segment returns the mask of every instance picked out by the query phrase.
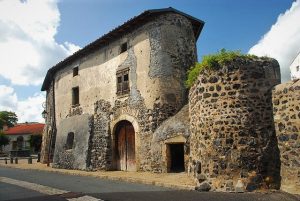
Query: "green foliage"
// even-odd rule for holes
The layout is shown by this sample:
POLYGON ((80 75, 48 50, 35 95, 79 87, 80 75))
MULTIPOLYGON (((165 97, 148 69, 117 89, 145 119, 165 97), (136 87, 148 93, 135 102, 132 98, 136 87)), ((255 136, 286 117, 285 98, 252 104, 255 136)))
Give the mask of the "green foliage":
POLYGON ((223 65, 233 60, 238 57, 247 58, 256 58, 256 56, 254 55, 244 55, 239 51, 228 51, 224 49, 221 49, 220 51, 215 54, 212 54, 206 55, 202 57, 202 61, 201 63, 197 63, 189 69, 187 78, 186 83, 186 85, 188 88, 192 86, 197 79, 199 74, 200 73, 205 69, 209 69, 214 70, 219 69, 221 65, 223 65))
POLYGON ((31 135, 30 138, 29 143, 30 141, 30 147, 33 148, 34 151, 36 152, 40 151, 42 142, 42 136, 40 135, 31 135))
POLYGON ((0 133, 0 147, 2 152, 2 146, 4 146, 8 145, 10 140, 9 139, 1 130, 0 133))
POLYGON ((7 125, 8 127, 12 127, 16 124, 18 120, 17 115, 13 112, 4 111, 0 111, 0 130, 2 130, 4 125, 7 125))

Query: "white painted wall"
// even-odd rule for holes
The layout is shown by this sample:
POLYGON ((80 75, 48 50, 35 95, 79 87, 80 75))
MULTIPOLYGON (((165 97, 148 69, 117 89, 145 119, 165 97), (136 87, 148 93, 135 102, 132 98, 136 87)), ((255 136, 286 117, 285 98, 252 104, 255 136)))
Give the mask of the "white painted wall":
POLYGON ((23 136, 24 141, 23 142, 23 149, 28 149, 30 148, 30 144, 29 142, 30 138, 30 134, 26 135, 22 134, 24 135, 7 135, 5 136, 9 137, 10 140, 9 145, 3 147, 3 152, 6 153, 7 153, 12 150, 13 146, 13 141, 17 141, 17 139, 19 136, 23 136))
POLYGON ((291 79, 293 80, 298 79, 300 79, 300 51, 299 53, 290 66, 291 75, 291 79))

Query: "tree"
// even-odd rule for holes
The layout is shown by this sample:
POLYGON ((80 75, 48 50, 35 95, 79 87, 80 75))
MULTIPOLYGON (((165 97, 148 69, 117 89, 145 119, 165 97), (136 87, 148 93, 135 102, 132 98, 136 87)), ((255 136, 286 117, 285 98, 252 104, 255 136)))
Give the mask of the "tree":
POLYGON ((0 150, 2 153, 2 147, 8 145, 9 143, 9 139, 4 133, 0 131, 0 150))
POLYGON ((0 111, 0 130, 2 130, 4 125, 7 125, 8 127, 12 127, 16 124, 18 120, 17 116, 14 112, 4 111, 0 111))
POLYGON ((40 135, 31 135, 30 138, 29 143, 30 141, 30 146, 33 150, 35 152, 39 152, 41 148, 42 140, 42 136, 40 135))

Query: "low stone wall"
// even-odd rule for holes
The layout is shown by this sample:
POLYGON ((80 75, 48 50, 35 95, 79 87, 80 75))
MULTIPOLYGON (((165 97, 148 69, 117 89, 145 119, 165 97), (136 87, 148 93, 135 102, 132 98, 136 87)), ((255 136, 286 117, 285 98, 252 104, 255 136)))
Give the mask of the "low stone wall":
POLYGON ((151 162, 152 171, 157 172, 170 172, 170 168, 168 162, 170 160, 170 156, 167 155, 167 146, 170 144, 177 144, 179 143, 184 144, 184 160, 185 170, 189 169, 188 168, 188 160, 190 152, 190 146, 189 139, 190 135, 189 122, 189 112, 188 105, 185 105, 179 112, 165 121, 157 128, 153 134, 151 145, 151 150, 152 164, 151 162))
POLYGON ((190 108, 191 137, 190 141, 191 153, 189 171, 197 180, 199 190, 205 190, 214 189, 222 191, 250 191, 261 188, 273 188, 278 189, 280 186, 280 162, 279 153, 273 120, 271 88, 280 82, 280 74, 278 62, 276 60, 264 58, 254 59, 236 58, 235 60, 222 66, 216 70, 205 70, 201 72, 195 84, 190 90, 189 98, 190 108))
POLYGON ((295 80, 283 84, 277 85, 273 91, 273 103, 274 119, 275 125, 279 148, 281 153, 281 167, 282 185, 282 189, 285 190, 290 191, 290 189, 300 189, 300 80, 295 80))
POLYGON ((90 115, 86 114, 81 114, 83 115, 78 115, 74 116, 64 119, 61 123, 57 128, 57 133, 56 144, 53 162, 53 167, 57 168, 72 169, 76 169, 87 170, 89 167, 89 143, 92 131, 93 125, 93 119, 90 115), (74 135, 73 141, 72 143, 72 147, 68 147, 68 136, 71 131, 74 135))

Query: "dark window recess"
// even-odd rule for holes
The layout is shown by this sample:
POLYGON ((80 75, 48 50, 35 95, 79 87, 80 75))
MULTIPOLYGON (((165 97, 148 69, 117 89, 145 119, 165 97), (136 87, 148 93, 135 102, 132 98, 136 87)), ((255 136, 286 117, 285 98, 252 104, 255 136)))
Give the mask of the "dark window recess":
POLYGON ((127 73, 126 75, 125 73, 124 77, 124 81, 128 81, 128 77, 129 78, 127 73))
POLYGON ((74 140, 74 134, 75 133, 72 132, 68 133, 67 137, 66 146, 65 145, 66 149, 72 149, 73 148, 74 140))
POLYGON ((73 68, 73 77, 78 75, 79 68, 78 67, 74 67, 76 68, 73 68))
POLYGON ((296 66, 296 70, 298 73, 299 70, 299 66, 296 66))
POLYGON ((123 43, 121 46, 120 50, 120 54, 126 51, 127 51, 127 43, 123 43))
POLYGON ((79 87, 76 87, 72 89, 72 105, 78 105, 79 103, 79 87))
POLYGON ((185 171, 184 162, 184 145, 183 143, 181 144, 169 144, 169 148, 171 160, 170 169, 171 172, 181 172, 185 171))
POLYGON ((124 95, 129 93, 129 70, 125 70, 127 71, 118 72, 117 75, 117 95, 124 95))

